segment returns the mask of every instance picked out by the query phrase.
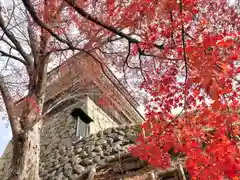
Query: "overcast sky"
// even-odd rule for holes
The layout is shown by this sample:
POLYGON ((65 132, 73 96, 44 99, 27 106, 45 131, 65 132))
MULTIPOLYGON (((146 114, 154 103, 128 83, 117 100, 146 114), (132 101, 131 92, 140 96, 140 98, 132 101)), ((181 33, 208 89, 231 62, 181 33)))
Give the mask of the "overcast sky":
MULTIPOLYGON (((10 126, 6 126, 7 122, 6 120, 0 120, 0 156, 2 155, 8 143, 11 139, 11 131, 10 126)), ((2 119, 1 116, 0 118, 2 119)))

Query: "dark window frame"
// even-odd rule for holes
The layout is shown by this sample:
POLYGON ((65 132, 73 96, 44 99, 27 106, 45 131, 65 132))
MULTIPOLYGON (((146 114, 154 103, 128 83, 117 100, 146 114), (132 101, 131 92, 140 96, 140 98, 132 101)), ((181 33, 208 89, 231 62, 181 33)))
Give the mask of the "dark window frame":
POLYGON ((80 139, 90 134, 90 123, 94 121, 83 111, 83 110, 79 108, 75 108, 71 113, 72 117, 76 120, 76 137, 78 137, 80 139))

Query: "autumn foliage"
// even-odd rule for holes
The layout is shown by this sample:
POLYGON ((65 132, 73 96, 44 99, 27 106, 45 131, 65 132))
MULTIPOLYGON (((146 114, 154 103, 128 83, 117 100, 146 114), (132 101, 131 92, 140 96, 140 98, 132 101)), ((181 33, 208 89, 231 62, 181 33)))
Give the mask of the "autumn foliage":
MULTIPOLYGON (((240 158, 238 141, 239 129, 239 83, 238 76, 240 72, 239 56, 240 52, 240 42, 239 38, 240 20, 237 7, 228 5, 227 0, 146 0, 133 0, 126 2, 115 0, 107 0, 98 7, 100 1, 91 1, 90 5, 85 1, 78 0, 72 7, 68 7, 69 16, 66 22, 72 22, 90 41, 84 48, 91 47, 104 36, 110 37, 115 34, 128 41, 130 52, 126 57, 145 57, 145 62, 139 65, 145 80, 141 83, 141 88, 145 90, 149 97, 146 106, 146 120, 142 127, 142 132, 138 140, 138 144, 130 150, 133 154, 147 161, 155 167, 166 168, 170 167, 173 156, 183 157, 186 169, 193 180, 217 179, 230 178, 236 180, 240 177, 240 158), (92 13, 91 17, 81 10, 76 13, 77 7, 88 9, 92 13), (177 115, 171 112, 175 109, 181 109, 177 115), (128 34, 136 34, 139 38, 134 39, 128 34), (118 29, 127 29, 128 35, 118 29), (91 25, 91 31, 88 30, 91 25)), ((61 32, 65 31, 67 26, 63 26, 61 32)), ((44 12, 48 17, 50 12, 44 12)), ((58 35, 61 29, 57 27, 58 35)), ((128 58, 121 65, 126 64, 128 58)), ((62 7, 60 2, 57 7, 62 7)), ((71 4, 69 0, 65 1, 71 4)))
POLYGON ((141 44, 132 44, 132 54, 137 56, 140 53, 151 53, 157 48, 161 50, 156 55, 159 61, 152 71, 146 74, 146 80, 141 84, 141 88, 145 89, 150 96, 146 108, 146 121, 142 126, 143 130, 138 140, 138 145, 129 150, 135 155, 144 160, 148 160, 154 167, 166 168, 170 166, 172 155, 177 154, 185 158, 185 166, 192 179, 197 180, 231 178, 237 180, 240 176, 240 158, 238 141, 239 129, 239 81, 236 76, 240 73, 239 58, 240 51, 239 30, 239 17, 235 7, 230 7, 226 0, 216 1, 189 0, 171 1, 132 0, 128 7, 125 7, 125 12, 124 16, 133 20, 135 24, 140 22, 136 20, 137 13, 130 14, 128 9, 132 9, 140 14, 144 13, 147 18, 142 20, 149 25, 140 33, 144 40, 141 44), (172 109, 180 109, 179 114, 173 116, 172 109))
MULTIPOLYGON (((37 1, 23 0, 22 2, 27 11, 26 19, 30 28, 28 28, 33 59, 25 52, 12 34, 5 26, 3 22, 0 23, 1 29, 9 32, 7 36, 16 47, 21 59, 4 52, 3 55, 17 60, 24 64, 28 72, 29 78, 29 94, 25 100, 31 108, 26 108, 26 112, 20 124, 18 118, 12 116, 11 121, 21 125, 22 131, 12 125, 15 142, 14 146, 17 152, 25 153, 25 157, 16 155, 23 162, 29 159, 28 152, 35 152, 35 147, 30 150, 17 141, 33 130, 27 128, 30 121, 34 126, 36 121, 30 115, 37 111, 40 122, 44 99, 43 93, 46 87, 42 81, 47 75, 46 69, 50 55, 54 52, 58 58, 61 53, 69 50, 87 53, 93 55, 97 54, 106 57, 110 54, 115 54, 112 42, 118 40, 117 49, 127 56, 122 59, 117 55, 109 61, 98 63, 112 64, 125 71, 125 66, 134 71, 140 71, 139 76, 144 77, 140 87, 147 92, 146 114, 146 120, 142 126, 142 130, 136 146, 130 149, 131 153, 147 161, 155 167, 168 168, 173 158, 183 158, 186 168, 192 180, 219 180, 225 178, 240 179, 239 124, 239 92, 240 88, 238 76, 240 72, 239 56, 240 52, 240 16, 238 15, 239 7, 229 5, 227 0, 131 0, 127 1, 117 0, 51 0, 37 1), (180 110, 176 115, 172 113, 176 108, 180 110), (106 44, 110 45, 110 49, 104 48, 106 44), (35 42, 41 46, 34 47, 35 42)), ((29 165, 36 165, 34 172, 37 177, 39 156, 34 160, 29 165)), ((16 159, 15 166, 16 172, 23 172, 27 178, 28 174, 16 166, 20 160, 16 159)), ((11 110, 13 103, 9 103, 12 98, 5 98, 5 104, 11 110)), ((0 82, 2 93, 8 95, 4 83, 0 82)), ((29 144, 27 137, 26 141, 21 143, 29 144)), ((39 122, 39 127, 35 126, 39 131, 41 124, 39 122)), ((9 111, 9 116, 15 111, 9 111)), ((38 149, 36 154, 41 154, 38 149)), ((35 139, 30 139, 32 143, 35 139)))
MULTIPOLYGON (((37 13, 44 15, 40 18, 46 23, 54 24, 49 17, 53 18, 58 25, 56 29, 53 25, 52 30, 58 35, 64 34, 70 27, 68 23, 72 24, 90 40, 85 46, 85 50, 96 45, 103 36, 110 37, 115 34, 128 41, 130 52, 128 56, 145 57, 144 64, 140 63, 141 75, 145 77, 141 85, 149 96, 146 106, 146 120, 142 127, 142 132, 138 140, 138 145, 130 149, 133 155, 139 156, 142 160, 147 160, 154 166, 162 168, 170 167, 173 154, 184 158, 186 168, 192 179, 201 180, 210 179, 214 180, 226 178, 238 179, 240 175, 240 158, 238 141, 239 129, 239 83, 238 76, 240 72, 239 56, 240 52, 240 42, 239 38, 240 20, 237 7, 228 5, 227 0, 133 0, 126 2, 115 0, 107 0, 103 2, 93 0, 91 2, 79 0, 73 4, 68 0, 64 0, 71 6, 67 6, 62 1, 54 0, 48 6, 53 8, 45 9, 43 13, 40 8, 37 13), (67 17, 63 13, 56 18, 54 10, 66 7, 67 17), (75 7, 88 9, 92 16, 88 15, 75 7), (177 115, 171 112, 175 109, 181 109, 177 115), (118 29, 127 29, 128 35, 118 29), (132 38, 129 34, 137 35, 137 39, 132 38)), ((129 61, 126 58, 124 65, 129 61)))

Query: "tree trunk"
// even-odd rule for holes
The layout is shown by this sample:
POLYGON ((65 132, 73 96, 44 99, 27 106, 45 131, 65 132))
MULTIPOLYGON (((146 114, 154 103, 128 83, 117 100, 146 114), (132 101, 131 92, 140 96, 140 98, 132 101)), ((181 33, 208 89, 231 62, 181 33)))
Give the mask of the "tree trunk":
POLYGON ((40 151, 40 132, 42 124, 42 121, 39 121, 29 130, 25 132, 19 137, 13 137, 13 156, 11 170, 9 180, 39 180, 39 173, 40 151))

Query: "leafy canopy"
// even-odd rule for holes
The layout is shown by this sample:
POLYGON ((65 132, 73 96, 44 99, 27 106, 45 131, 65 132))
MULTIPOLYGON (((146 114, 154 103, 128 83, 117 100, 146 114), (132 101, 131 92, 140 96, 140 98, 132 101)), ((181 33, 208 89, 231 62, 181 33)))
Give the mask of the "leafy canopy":
MULTIPOLYGON (((225 177, 236 179, 240 176, 240 158, 238 140, 239 130, 238 126, 239 94, 239 81, 237 76, 240 72, 239 59, 240 48, 239 33, 239 17, 236 7, 230 7, 226 0, 212 0, 208 1, 198 0, 170 0, 166 1, 132 0, 127 7, 121 8, 122 16, 127 18, 136 26, 140 27, 140 23, 146 23, 139 33, 143 41, 132 45, 131 54, 137 56, 141 53, 150 54, 158 59, 157 65, 145 73, 146 78, 140 87, 146 90, 150 97, 147 102, 146 111, 146 122, 141 126, 143 130, 138 140, 138 145, 129 151, 157 167, 166 168, 170 166, 171 158, 170 150, 185 155, 185 165, 192 179, 211 179, 216 180, 225 177), (173 109, 180 109, 180 113, 176 115, 171 114, 173 109), (139 21, 137 15, 144 14, 144 18, 139 21), (157 48, 158 52, 154 53, 157 48)), ((117 2, 109 1, 109 9, 113 14, 120 9, 114 8, 117 2)))

